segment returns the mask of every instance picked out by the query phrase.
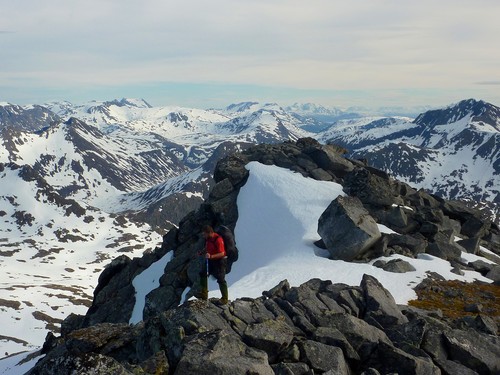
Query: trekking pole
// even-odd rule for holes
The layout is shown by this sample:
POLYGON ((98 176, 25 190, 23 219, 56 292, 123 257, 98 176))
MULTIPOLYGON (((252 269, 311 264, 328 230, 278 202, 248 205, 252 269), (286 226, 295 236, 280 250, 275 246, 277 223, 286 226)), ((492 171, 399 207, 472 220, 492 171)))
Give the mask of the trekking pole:
POLYGON ((206 281, 207 293, 206 300, 208 304, 208 294, 209 278, 209 263, 208 258, 205 258, 206 266, 206 281))

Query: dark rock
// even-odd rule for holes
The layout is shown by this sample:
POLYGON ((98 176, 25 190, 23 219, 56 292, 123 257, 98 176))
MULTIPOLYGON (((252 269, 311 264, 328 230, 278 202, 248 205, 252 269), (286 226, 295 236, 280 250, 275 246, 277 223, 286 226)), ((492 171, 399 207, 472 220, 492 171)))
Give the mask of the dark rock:
POLYGON ((243 186, 247 179, 249 174, 248 170, 246 170, 244 166, 250 161, 245 157, 241 155, 233 155, 225 158, 219 161, 214 172, 214 180, 217 182, 221 181, 225 179, 229 179, 231 185, 235 187, 239 187, 243 186))
POLYGON ((327 286, 323 292, 325 294, 336 301, 339 305, 352 315, 356 317, 360 317, 361 313, 364 309, 365 301, 364 302, 363 291, 358 287, 349 287, 343 284, 336 284, 334 285, 327 286))
POLYGON ((322 181, 332 181, 333 179, 333 177, 327 172, 323 169, 321 168, 317 168, 311 171, 310 170, 311 177, 317 180, 322 181))
POLYGON ((344 179, 344 190, 348 195, 358 197, 364 204, 376 207, 391 207, 393 204, 398 205, 402 205, 403 201, 397 193, 395 188, 389 180, 373 174, 369 172, 366 168, 358 168, 347 174, 344 179))
POLYGON ((394 259, 388 262, 383 266, 381 268, 388 272, 399 273, 403 273, 415 271, 417 270, 409 263, 401 259, 394 259))
POLYGON ((475 303, 471 303, 473 304, 466 304, 464 307, 464 311, 466 312, 477 313, 481 313, 483 310, 483 305, 475 303))
POLYGON ((164 351, 158 351, 157 353, 146 360, 140 363, 140 368, 147 374, 169 374, 169 363, 164 351))
POLYGON ((472 267, 475 271, 480 273, 484 276, 490 272, 493 269, 494 265, 490 263, 486 262, 482 260, 476 260, 476 261, 468 263, 468 266, 472 267))
POLYGON ((321 145, 318 147, 313 147, 305 149, 304 152, 321 168, 325 170, 333 172, 336 176, 343 177, 349 172, 354 169, 354 165, 349 161, 340 155, 337 148, 332 145, 321 145))
POLYGON ((75 330, 82 328, 84 320, 84 316, 72 313, 69 315, 62 321, 61 326, 61 335, 64 336, 75 330))
POLYGON ((290 289, 285 295, 285 299, 295 306, 300 308, 308 316, 310 321, 311 321, 314 316, 321 315, 325 311, 329 310, 328 306, 317 296, 317 291, 322 283, 320 279, 311 279, 311 280, 303 284, 296 288, 290 289))
POLYGON ((217 200, 225 197, 235 190, 231 182, 228 178, 225 178, 225 179, 216 183, 210 193, 210 198, 217 200))
POLYGON ((133 375, 133 372, 129 371, 117 361, 111 357, 105 356, 101 354, 91 353, 86 353, 81 355, 75 356, 68 353, 62 353, 58 356, 49 360, 45 358, 39 361, 36 368, 27 373, 28 375, 51 374, 65 375, 82 374, 86 374, 105 375, 109 374, 126 375, 133 375))
POLYGON ((476 315, 475 317, 468 315, 463 317, 456 320, 455 323, 457 328, 461 329, 468 328, 475 329, 476 331, 496 336, 498 331, 498 326, 494 319, 488 316, 482 315, 476 315))
POLYGON ((381 330, 369 324, 362 320, 350 315, 344 314, 337 314, 326 314, 322 316, 318 324, 324 327, 333 327, 342 332, 352 347, 358 354, 362 361, 368 358, 377 345, 383 342, 390 344, 390 341, 386 334, 381 330))
POLYGON ((500 285, 500 266, 498 265, 496 265, 492 267, 492 269, 484 276, 494 281, 492 282, 494 282, 495 285, 500 285))
POLYGON ((401 228, 405 228, 408 224, 408 219, 407 215, 402 207, 398 206, 396 207, 391 207, 391 208, 387 213, 385 220, 389 225, 394 226, 401 228))
POLYGON ((175 370, 175 375, 211 375, 215 374, 226 375, 231 375, 241 373, 242 369, 249 374, 274 375, 274 372, 268 362, 268 358, 265 352, 247 346, 234 335, 226 333, 225 331, 209 331, 193 335, 186 343, 181 358, 175 370))
POLYGON ((433 374, 440 375, 441 373, 440 369, 430 360, 426 358, 417 357, 407 353, 387 343, 381 342, 376 348, 374 354, 368 363, 368 365, 380 369, 384 373, 389 373, 429 375, 433 374))
POLYGON ((408 250, 411 255, 415 257, 419 254, 424 252, 428 244, 426 239, 422 236, 417 234, 396 235, 393 234, 389 235, 390 239, 387 246, 393 247, 397 246, 408 250))
POLYGON ((475 216, 471 216, 468 220, 463 223, 461 233, 466 236, 470 238, 475 237, 482 237, 486 234, 492 224, 483 220, 475 216))
POLYGON ((462 251, 466 251, 461 246, 455 243, 450 243, 442 241, 435 241, 437 242, 430 243, 427 248, 426 253, 438 257, 442 259, 451 261, 460 259, 462 251))
POLYGON ((314 331, 313 338, 314 340, 321 343, 341 348, 343 352, 345 357, 350 360, 359 361, 360 357, 340 330, 332 327, 319 327, 314 331))
POLYGON ((332 371, 332 374, 349 374, 350 370, 346 362, 341 349, 337 347, 324 344, 315 341, 307 340, 298 344, 301 354, 301 360, 309 365, 315 372, 318 371, 323 372, 332 371))
POLYGON ((275 319, 275 315, 267 309, 264 303, 261 299, 238 299, 232 303, 232 314, 247 324, 251 324, 275 319))
POLYGON ((382 285, 379 281, 372 276, 364 274, 360 285, 364 293, 365 307, 365 314, 364 318, 369 317, 375 320, 383 327, 387 327, 396 324, 402 324, 408 322, 407 318, 401 313, 392 296, 382 285))
POLYGON ((99 276, 98 284, 94 292, 94 299, 84 319, 83 326, 87 327, 97 323, 104 322, 117 323, 128 322, 131 316, 133 308, 135 304, 135 289, 131 283, 136 274, 141 270, 138 266, 138 262, 132 262, 127 256, 122 255, 111 262, 99 276))
POLYGON ((479 331, 490 335, 494 335, 496 336, 499 329, 498 325, 497 324, 491 317, 483 315, 477 315, 474 319, 474 323, 475 323, 473 327, 474 328, 479 331))
POLYGON ((473 254, 477 254, 479 249, 481 239, 478 237, 473 237, 473 238, 458 240, 457 243, 458 244, 464 248, 467 252, 473 254))
POLYGON ((390 327, 385 331, 389 338, 393 343, 396 346, 400 348, 407 344, 412 346, 416 348, 420 348, 424 339, 425 333, 429 329, 429 325, 426 320, 418 316, 409 321, 408 323, 401 324, 390 327))
POLYGON ((455 361, 448 360, 444 359, 436 359, 435 362, 441 369, 443 375, 479 375, 476 371, 470 369, 455 361))
POLYGON ((449 353, 449 359, 456 361, 480 374, 493 374, 500 373, 500 342, 500 338, 493 336, 489 336, 481 334, 475 331, 466 331, 454 330, 443 333, 447 349, 449 353))
POLYGON ((308 365, 304 363, 298 362, 300 363, 291 363, 283 362, 272 366, 275 375, 310 375, 311 371, 308 365))
POLYGON ((252 323, 248 325, 243 334, 243 341, 252 347, 262 350, 267 353, 270 362, 273 363, 277 360, 282 350, 286 349, 292 341, 294 331, 282 320, 277 319, 273 320, 268 320, 258 323, 252 323))
POLYGON ((321 216, 318 225, 318 232, 323 240, 333 259, 338 259, 350 261, 360 257, 381 237, 381 235, 376 223, 365 209, 357 198, 340 196, 334 201, 329 206, 321 216))
POLYGON ((373 263, 373 266, 379 268, 383 268, 387 263, 387 261, 383 260, 378 260, 373 263))
POLYGON ((283 298, 285 296, 286 292, 290 290, 290 285, 288 281, 289 280, 283 280, 277 285, 268 291, 264 291, 262 294, 267 297, 270 298, 275 297, 279 297, 283 298))

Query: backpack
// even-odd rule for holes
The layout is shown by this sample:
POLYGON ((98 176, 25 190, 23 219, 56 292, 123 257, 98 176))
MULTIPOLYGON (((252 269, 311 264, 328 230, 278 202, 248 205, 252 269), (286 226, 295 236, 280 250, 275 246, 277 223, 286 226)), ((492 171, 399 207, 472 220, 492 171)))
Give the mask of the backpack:
POLYGON ((221 236, 224 242, 225 249, 228 262, 228 273, 229 273, 232 263, 238 260, 239 252, 236 246, 233 233, 228 227, 222 225, 217 228, 216 233, 221 236))

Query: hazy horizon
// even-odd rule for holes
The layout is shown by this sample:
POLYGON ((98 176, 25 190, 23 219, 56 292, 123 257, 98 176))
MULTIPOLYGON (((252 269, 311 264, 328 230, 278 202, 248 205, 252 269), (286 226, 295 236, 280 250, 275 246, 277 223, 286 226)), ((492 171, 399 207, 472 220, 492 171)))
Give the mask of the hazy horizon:
POLYGON ((500 3, 494 0, 398 2, 387 0, 376 0, 361 3, 336 0, 315 0, 308 2, 289 0, 238 2, 226 0, 180 2, 154 0, 113 2, 92 0, 81 2, 23 0, 2 4, 0 15, 0 46, 4 52, 0 64, 0 100, 22 105, 67 100, 75 103, 96 100, 104 101, 122 97, 143 98, 155 106, 173 105, 202 108, 216 108, 240 101, 276 102, 286 104, 311 102, 330 107, 441 106, 471 98, 500 104, 500 51, 495 48, 500 28, 496 18, 500 11, 500 3))

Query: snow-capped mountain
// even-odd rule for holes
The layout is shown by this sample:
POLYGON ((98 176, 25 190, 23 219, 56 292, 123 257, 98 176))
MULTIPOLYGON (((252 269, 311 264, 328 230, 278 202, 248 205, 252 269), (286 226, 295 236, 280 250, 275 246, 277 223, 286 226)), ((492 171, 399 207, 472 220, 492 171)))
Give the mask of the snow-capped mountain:
POLYGON ((450 199, 466 199, 478 202, 500 203, 500 108, 486 102, 469 99, 439 110, 428 111, 420 115, 413 121, 403 118, 382 118, 370 122, 344 123, 330 129, 322 135, 322 140, 340 145, 350 150, 350 156, 354 158, 365 158, 372 165, 388 172, 395 177, 450 199))
POLYGON ((44 106, 36 105, 21 106, 8 103, 0 102, 0 130, 9 129, 12 131, 18 131, 35 132, 47 128, 56 123, 60 122, 62 120, 56 114, 44 106))

